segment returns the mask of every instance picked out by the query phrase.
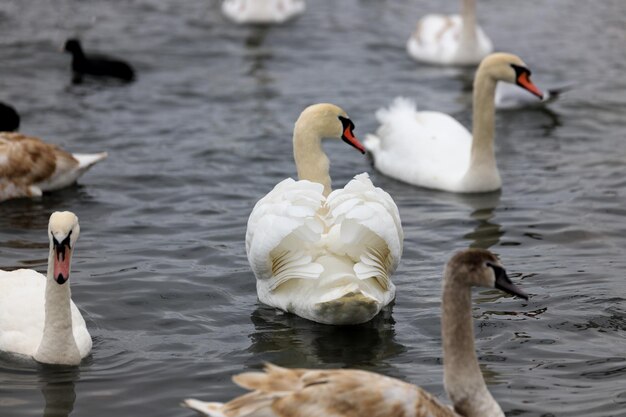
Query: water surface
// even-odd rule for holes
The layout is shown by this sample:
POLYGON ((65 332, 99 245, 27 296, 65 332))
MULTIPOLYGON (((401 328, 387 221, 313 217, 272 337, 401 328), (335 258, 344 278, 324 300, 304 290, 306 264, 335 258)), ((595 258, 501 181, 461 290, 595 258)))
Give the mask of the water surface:
POLYGON ((254 203, 280 180, 295 173, 291 145, 292 124, 305 106, 322 100, 337 103, 349 112, 361 137, 377 128, 374 112, 400 94, 416 99, 419 108, 448 112, 467 125, 471 119, 471 70, 421 66, 408 59, 403 46, 418 17, 428 12, 455 12, 456 1, 311 0, 305 16, 279 28, 236 27, 221 17, 217 0, 52 1, 6 0, 0 4, 0 99, 11 103, 22 112, 22 130, 77 152, 109 151, 110 157, 82 178, 79 185, 35 200, 16 200, 0 204, 0 268, 46 268, 48 216, 54 210, 73 210, 81 220, 81 235, 74 257, 72 291, 94 338, 93 354, 78 368, 46 367, 0 355, 0 416, 192 416, 177 404, 188 396, 222 401, 242 392, 229 381, 233 373, 260 368, 264 361, 298 367, 352 367, 384 373, 425 387, 443 399, 439 306, 442 267, 453 251, 471 246, 489 248, 499 254, 514 280, 532 296, 528 303, 493 291, 477 291, 475 308, 477 349, 489 388, 509 416, 626 416, 626 256, 626 190, 624 133, 626 129, 626 3, 622 0, 595 2, 565 0, 512 2, 479 1, 480 22, 499 50, 517 53, 528 63, 539 86, 572 84, 576 87, 547 111, 504 112, 497 116, 497 155, 503 181, 503 192, 474 196, 460 196, 408 186, 374 172, 365 158, 341 142, 327 144, 335 187, 364 170, 395 199, 400 209, 406 236, 404 256, 394 279, 399 291, 395 305, 366 325, 346 329, 319 325, 264 307, 257 302, 254 278, 246 262, 244 240, 246 221, 254 203), (87 50, 105 51, 133 62, 139 81, 126 86, 113 83, 70 84, 69 57, 58 51, 66 37, 80 35, 87 50))

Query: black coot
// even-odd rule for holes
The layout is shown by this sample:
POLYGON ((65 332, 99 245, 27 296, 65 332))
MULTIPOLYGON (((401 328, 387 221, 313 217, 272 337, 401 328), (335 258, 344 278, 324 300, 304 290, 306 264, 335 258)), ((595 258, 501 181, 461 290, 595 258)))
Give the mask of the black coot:
POLYGON ((82 81, 83 76, 87 75, 99 77, 111 77, 120 79, 126 81, 132 81, 135 77, 134 71, 128 63, 117 59, 100 55, 85 55, 78 39, 70 39, 65 42, 64 51, 72 54, 72 59, 73 81, 78 82, 82 81))
POLYGON ((0 131, 14 131, 18 129, 20 124, 20 118, 18 114, 15 109, 11 106, 4 103, 0 102, 0 131))

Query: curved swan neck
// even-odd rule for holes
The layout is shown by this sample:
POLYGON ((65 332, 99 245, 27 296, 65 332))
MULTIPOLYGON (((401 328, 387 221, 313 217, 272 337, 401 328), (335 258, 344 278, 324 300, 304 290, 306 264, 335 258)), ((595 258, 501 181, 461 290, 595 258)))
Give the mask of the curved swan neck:
POLYGON ((71 310, 71 293, 69 281, 60 286, 54 279, 54 249, 51 242, 48 260, 47 277, 45 291, 45 316, 43 336, 34 359, 40 362, 58 364, 79 364, 81 359, 74 337, 71 310))
POLYGON ((471 295, 471 287, 458 283, 464 281, 453 279, 454 271, 446 269, 443 288, 442 305, 442 333, 444 364, 444 384, 449 397, 453 403, 456 412, 465 417, 504 417, 504 414, 489 392, 484 381, 475 352, 473 322, 471 311, 472 302, 471 295))
POLYGON ((476 75, 473 88, 473 122, 472 135, 473 137, 471 150, 470 169, 483 167, 490 169, 496 169, 496 164, 494 147, 495 117, 495 106, 494 101, 496 81, 485 72, 480 66, 476 75))
POLYGON ((462 0, 461 13, 462 24, 461 43, 471 44, 475 43, 477 37, 476 30, 476 15, 475 11, 476 5, 476 0, 462 0))
POLYGON ((322 137, 314 132, 308 125, 305 120, 297 120, 294 131, 293 140, 294 158, 297 170, 299 180, 307 180, 324 185, 324 195, 327 196, 332 192, 329 170, 329 160, 322 147, 322 137))

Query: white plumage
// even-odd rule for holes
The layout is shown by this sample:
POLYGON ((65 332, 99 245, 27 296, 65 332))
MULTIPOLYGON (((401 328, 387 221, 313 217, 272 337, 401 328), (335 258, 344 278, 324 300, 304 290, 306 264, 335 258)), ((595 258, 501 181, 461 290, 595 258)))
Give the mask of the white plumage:
POLYGON ((373 185, 367 174, 359 174, 342 189, 332 191, 328 157, 322 147, 322 139, 340 139, 365 154, 365 148, 354 135, 354 125, 344 110, 332 104, 321 103, 307 107, 296 121, 293 137, 294 155, 299 181, 290 178, 282 181, 256 204, 249 218, 246 239, 246 245, 249 262, 257 280, 257 292, 261 302, 317 322, 329 324, 355 324, 367 322, 395 298, 395 287, 391 281, 391 276, 398 264, 402 253, 403 234, 397 207, 389 195, 373 185))
POLYGON ((71 259, 80 230, 77 217, 72 212, 54 212, 50 218, 48 233, 50 244, 47 277, 33 270, 22 269, 10 272, 0 270, 0 350, 30 357, 41 363, 68 365, 78 365, 82 359, 90 353, 92 342, 83 317, 71 299, 70 280, 71 259))
POLYGON ((485 57, 493 51, 493 45, 480 26, 476 24, 475 11, 475 0, 463 0, 463 11, 461 15, 445 15, 437 14, 427 15, 418 21, 416 29, 407 41, 407 51, 411 57, 418 61, 432 64, 445 65, 476 65, 485 57))
POLYGON ((390 196, 382 190, 373 186, 367 174, 359 174, 343 188, 333 191, 326 199, 323 194, 324 188, 321 184, 305 180, 295 181, 291 178, 284 180, 256 204, 249 219, 246 243, 249 262, 256 276, 259 299, 264 303, 318 322, 333 324, 353 324, 368 321, 395 297, 395 287, 390 278, 401 258, 403 237, 398 210, 390 196))
POLYGON ((365 146, 372 155, 376 169, 391 177, 419 186, 453 192, 484 192, 498 190, 502 185, 496 161, 494 143, 495 125, 494 95, 497 81, 516 83, 539 96, 543 95, 530 80, 530 72, 521 59, 513 54, 497 53, 486 57, 477 70, 474 83, 473 114, 473 129, 472 134, 456 120, 443 112, 417 111, 414 101, 398 97, 389 108, 380 109, 376 115, 381 125, 376 133, 366 138, 365 146))
POLYGON ((305 4, 304 0, 225 0, 222 4, 222 11, 228 18, 237 23, 242 24, 263 24, 282 23, 304 12, 305 8, 305 4))
MULTIPOLYGON (((35 355, 42 339, 45 319, 45 298, 46 276, 30 269, 21 269, 9 272, 0 270, 0 350, 30 356, 35 355)), ((92 340, 82 316, 74 302, 70 300, 72 331, 81 357, 85 357, 91 350, 92 340)))
POLYGON ((417 111, 415 102, 401 97, 395 99, 389 108, 379 110, 376 116, 381 125, 376 134, 367 136, 364 145, 373 154, 376 168, 387 175, 405 182, 429 188, 453 191, 462 191, 462 180, 469 167, 472 136, 470 132, 455 119, 444 113, 429 111, 417 111))

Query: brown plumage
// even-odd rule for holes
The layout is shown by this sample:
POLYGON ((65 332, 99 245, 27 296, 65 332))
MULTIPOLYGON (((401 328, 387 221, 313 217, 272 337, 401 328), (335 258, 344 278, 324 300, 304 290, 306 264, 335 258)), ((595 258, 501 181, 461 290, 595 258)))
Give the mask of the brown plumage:
POLYGON ((27 136, 19 133, 0 132, 0 201, 13 198, 40 196, 43 191, 52 191, 69 185, 91 166, 100 160, 106 158, 106 153, 87 155, 74 155, 63 150, 57 146, 43 142, 39 138, 27 136))
POLYGON ((252 392, 236 398, 225 404, 215 402, 207 403, 192 399, 185 400, 183 405, 210 417, 487 417, 505 417, 503 412, 488 390, 481 373, 474 347, 471 293, 471 287, 498 288, 505 292, 527 299, 527 295, 512 283, 498 259, 489 251, 478 249, 470 249, 456 254, 447 264, 443 279, 442 333, 444 356, 444 385, 456 411, 444 405, 420 387, 392 378, 366 371, 338 369, 330 370, 286 369, 268 363, 263 372, 244 373, 233 377, 234 382, 252 392))
MULTIPOLYGON (((213 406, 209 403, 205 403, 207 408, 201 411, 212 417, 309 417, 313 416, 340 417, 458 417, 450 408, 441 404, 432 396, 420 388, 402 381, 366 371, 354 370, 324 370, 288 369, 267 363, 264 372, 254 372, 239 374, 232 379, 241 387, 254 391, 226 403, 213 406)), ((188 402, 187 406, 193 407, 193 402, 188 402)))

